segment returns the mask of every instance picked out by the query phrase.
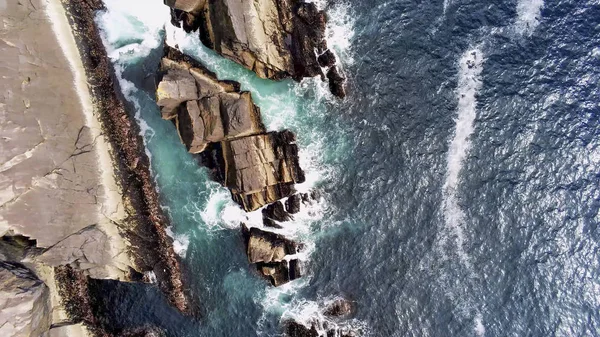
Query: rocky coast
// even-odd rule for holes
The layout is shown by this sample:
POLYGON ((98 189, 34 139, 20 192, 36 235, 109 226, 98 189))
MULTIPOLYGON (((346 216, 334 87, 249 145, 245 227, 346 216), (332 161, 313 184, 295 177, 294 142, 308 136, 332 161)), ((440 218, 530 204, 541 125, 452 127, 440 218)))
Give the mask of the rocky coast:
MULTIPOLYGON (((0 335, 10 336, 160 336, 160 330, 143 326, 130 331, 114 331, 98 312, 91 288, 100 288, 98 281, 155 283, 175 309, 187 315, 198 316, 198 303, 185 288, 185 272, 173 248, 173 241, 167 234, 169 219, 161 205, 140 129, 123 97, 94 19, 96 12, 104 8, 101 0, 36 0, 5 3, 0 47, 5 56, 0 62, 4 78, 1 104, 0 227, 0 335)), ((250 263, 255 265, 257 273, 276 287, 302 276, 302 264, 297 256, 305 246, 271 231, 283 227, 303 206, 313 203, 319 193, 298 193, 294 187, 306 179, 299 163, 296 136, 290 130, 270 131, 264 127, 259 107, 255 105, 250 92, 242 91, 236 81, 220 80, 202 64, 166 45, 156 80, 156 97, 163 119, 173 121, 184 147, 211 170, 213 178, 230 191, 232 199, 246 212, 261 210, 264 228, 249 227, 241 223, 241 236, 250 263)), ((296 1, 258 1, 251 7, 229 1, 165 1, 172 9, 172 23, 190 31, 198 30, 202 43, 268 79, 322 77, 336 97, 345 97, 344 79, 325 40, 326 15, 313 4, 296 1)), ((301 325, 289 324, 288 333, 292 337, 301 325)))
POLYGON ((117 95, 113 71, 93 19, 96 10, 102 9, 102 1, 33 0, 4 2, 0 68, 3 72, 1 112, 2 126, 0 181, 0 285, 3 296, 0 302, 0 334, 4 336, 82 336, 88 334, 106 335, 94 316, 86 294, 88 279, 155 282, 174 306, 184 313, 193 314, 195 309, 184 293, 179 264, 166 230, 169 221, 161 209, 139 129, 117 95))

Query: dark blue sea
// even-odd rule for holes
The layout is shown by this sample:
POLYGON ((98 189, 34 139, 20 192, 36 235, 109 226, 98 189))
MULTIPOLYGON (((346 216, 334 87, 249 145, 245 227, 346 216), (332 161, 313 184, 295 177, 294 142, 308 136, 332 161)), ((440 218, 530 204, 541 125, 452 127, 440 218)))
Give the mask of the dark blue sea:
POLYGON ((105 296, 104 311, 116 331, 137 325, 157 325, 169 336, 249 337, 282 335, 282 322, 290 319, 363 332, 363 336, 434 336, 600 336, 600 102, 600 2, 596 0, 478 0, 397 1, 333 0, 318 3, 329 15, 328 38, 349 80, 348 97, 343 101, 333 99, 320 79, 274 82, 257 78, 253 73, 203 47, 195 34, 187 34, 168 25, 168 10, 160 0, 105 0, 108 11, 97 15, 124 94, 142 127, 162 201, 172 223, 170 230, 188 278, 189 291, 199 299, 202 318, 197 321, 174 312, 154 287, 107 284, 99 286, 105 296), (307 182, 298 188, 303 191, 320 190, 322 199, 305 209, 281 231, 308 246, 302 258, 306 276, 281 288, 272 288, 247 262, 239 223, 260 226, 260 212, 245 215, 230 199, 228 191, 213 181, 195 157, 185 151, 171 122, 162 120, 154 100, 152 80, 165 39, 216 72, 220 78, 240 81, 244 90, 250 90, 269 130, 292 129, 297 135, 307 182), (357 310, 351 319, 325 319, 319 312, 330 301, 340 296, 352 300, 357 310))

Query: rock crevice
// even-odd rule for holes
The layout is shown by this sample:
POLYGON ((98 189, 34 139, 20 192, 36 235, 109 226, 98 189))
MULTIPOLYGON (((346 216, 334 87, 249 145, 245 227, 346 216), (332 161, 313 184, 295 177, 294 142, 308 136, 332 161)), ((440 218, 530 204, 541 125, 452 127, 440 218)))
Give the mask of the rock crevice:
POLYGON ((273 79, 293 78, 299 82, 302 78, 319 76, 328 81, 332 94, 343 99, 345 95, 345 79, 337 66, 334 53, 328 48, 325 36, 327 21, 326 14, 313 3, 307 3, 300 0, 251 0, 247 1, 231 0, 165 0, 165 4, 171 7, 173 24, 189 32, 198 30, 200 40, 209 48, 255 72, 259 77, 273 79))

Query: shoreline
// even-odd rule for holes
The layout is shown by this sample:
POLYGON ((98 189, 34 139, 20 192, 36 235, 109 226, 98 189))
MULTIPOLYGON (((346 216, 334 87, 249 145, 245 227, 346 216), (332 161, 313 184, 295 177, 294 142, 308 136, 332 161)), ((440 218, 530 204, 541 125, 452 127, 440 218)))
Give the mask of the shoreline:
MULTIPOLYGON (((121 224, 106 216, 114 225, 106 231, 111 237, 116 236, 129 242, 128 250, 136 268, 144 274, 131 270, 126 280, 150 282, 151 277, 148 273, 153 272, 157 280, 156 284, 172 305, 184 314, 195 316, 198 311, 184 292, 179 260, 173 249, 173 240, 165 233, 170 222, 160 206, 159 197, 150 169, 150 164, 140 132, 133 116, 127 112, 114 72, 94 20, 95 12, 104 8, 100 0, 79 0, 67 2, 63 0, 50 0, 53 6, 53 19, 57 37, 71 64, 76 77, 76 84, 82 104, 86 106, 86 118, 94 127, 97 139, 106 138, 101 140, 103 152, 99 159, 103 169, 103 180, 108 183, 107 193, 122 199, 124 208, 119 210, 118 201, 111 204, 116 212, 125 215, 121 224)), ((63 268, 58 271, 57 279, 63 294, 70 296, 65 302, 89 301, 85 279, 79 271, 63 268), (67 289, 79 289, 75 293, 67 289)), ((70 309, 69 316, 80 319, 93 327, 96 321, 91 312, 79 312, 70 309)))
MULTIPOLYGON (((48 0, 46 11, 58 43, 70 66, 74 79, 74 87, 80 102, 87 126, 91 132, 95 147, 95 152, 101 173, 100 177, 105 198, 103 204, 107 209, 100 212, 108 221, 99 221, 99 226, 111 239, 111 255, 118 265, 126 266, 130 264, 129 257, 119 252, 128 251, 127 245, 120 234, 116 224, 126 216, 124 209, 120 209, 122 190, 117 184, 114 174, 114 165, 110 155, 114 151, 104 137, 100 122, 94 114, 94 107, 88 86, 84 68, 78 52, 76 43, 71 32, 68 21, 60 0, 48 0)), ((125 281, 129 278, 121 270, 117 271, 107 265, 105 271, 108 278, 125 281)))

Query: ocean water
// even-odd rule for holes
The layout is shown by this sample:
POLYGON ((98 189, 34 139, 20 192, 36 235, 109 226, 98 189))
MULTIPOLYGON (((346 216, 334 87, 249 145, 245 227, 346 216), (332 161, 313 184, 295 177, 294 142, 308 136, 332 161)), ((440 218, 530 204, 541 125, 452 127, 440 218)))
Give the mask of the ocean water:
POLYGON ((189 291, 199 298, 203 316, 198 322, 181 316, 169 308, 154 288, 118 285, 106 291, 106 315, 113 315, 114 329, 149 323, 162 327, 169 336, 280 336, 282 321, 293 318, 309 324, 326 302, 341 295, 354 301, 357 314, 350 320, 332 321, 327 324, 357 329, 370 336, 600 336, 599 220, 600 198, 600 3, 596 0, 440 1, 319 1, 331 16, 327 34, 349 79, 349 95, 343 102, 333 99, 319 79, 275 82, 262 79, 202 46, 194 37, 168 25, 168 11, 160 0, 136 1, 105 0, 108 10, 97 17, 125 96, 141 125, 162 201, 172 221, 171 232, 189 277, 189 291), (216 72, 220 78, 238 80, 260 106, 267 129, 289 128, 297 133, 307 180, 300 190, 319 189, 324 197, 297 217, 285 234, 307 243, 309 248, 302 257, 307 276, 280 288, 272 288, 253 271, 246 258, 238 223, 260 226, 260 213, 244 214, 179 142, 173 124, 161 120, 153 96, 153 75, 165 39, 216 72))

